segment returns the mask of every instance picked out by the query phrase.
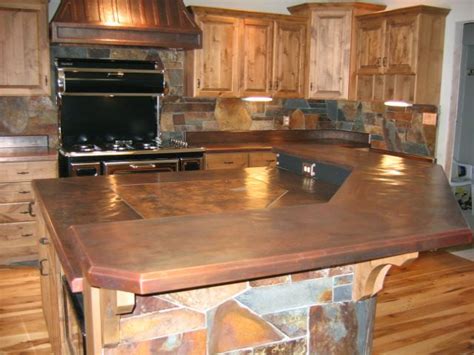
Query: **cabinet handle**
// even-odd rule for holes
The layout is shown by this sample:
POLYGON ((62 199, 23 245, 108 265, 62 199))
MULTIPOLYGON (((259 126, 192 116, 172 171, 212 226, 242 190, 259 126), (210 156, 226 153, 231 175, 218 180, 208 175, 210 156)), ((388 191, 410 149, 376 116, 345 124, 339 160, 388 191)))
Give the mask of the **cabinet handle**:
POLYGON ((273 89, 272 81, 270 79, 269 84, 269 90, 272 91, 273 89))
POLYGON ((384 57, 383 60, 383 67, 386 67, 387 65, 387 60, 388 62, 387 57, 384 57))
POLYGON ((49 274, 45 272, 44 267, 44 262, 45 262, 49 261, 47 259, 43 259, 39 261, 39 265, 40 273, 41 276, 49 276, 49 274))
POLYGON ((275 81, 275 89, 278 90, 279 90, 279 81, 275 81))
POLYGON ((33 211, 33 208, 34 202, 30 202, 28 206, 28 214, 32 217, 36 217, 36 215, 33 211))
POLYGON ((376 63, 377 67, 381 67, 381 63, 382 59, 381 57, 378 57, 376 61, 376 63))
POLYGON ((23 195, 27 194, 31 194, 31 191, 19 191, 18 193, 23 195))
POLYGON ((21 237, 28 238, 26 237, 31 237, 34 235, 30 233, 31 234, 22 234, 21 237))
POLYGON ((47 86, 49 82, 48 77, 46 74, 44 78, 45 78, 45 86, 47 86))
POLYGON ((310 91, 313 91, 314 85, 311 81, 310 86, 310 91))
POLYGON ((197 79, 197 87, 199 90, 201 86, 201 82, 200 79, 197 79))
POLYGON ((224 164, 229 165, 231 165, 235 163, 232 161, 225 161, 224 164))
POLYGON ((42 245, 47 245, 49 244, 49 240, 46 238, 40 238, 39 243, 42 245))
POLYGON ((22 172, 17 172, 17 175, 27 175, 31 174, 27 171, 20 171, 22 172))

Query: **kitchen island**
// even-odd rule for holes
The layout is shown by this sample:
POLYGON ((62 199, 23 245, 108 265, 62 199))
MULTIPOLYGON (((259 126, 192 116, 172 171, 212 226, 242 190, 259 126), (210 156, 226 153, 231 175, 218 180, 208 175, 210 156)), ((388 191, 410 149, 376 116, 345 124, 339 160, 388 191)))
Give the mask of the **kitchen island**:
MULTIPOLYGON (((417 252, 468 243, 472 240, 472 234, 463 219, 441 166, 357 149, 309 144, 276 147, 281 169, 257 168, 242 170, 186 172, 35 181, 34 186, 40 219, 40 252, 44 246, 42 265, 49 264, 44 289, 49 290, 45 301, 46 318, 63 320, 61 282, 62 274, 73 292, 83 292, 88 353, 157 353, 210 354, 221 353, 248 354, 365 353, 370 349, 376 293, 382 288, 384 277, 391 265, 400 265, 417 257, 417 252), (301 176, 303 166, 309 167, 314 177, 301 176)), ((50 320, 49 325, 54 350, 58 352, 78 344, 78 337, 71 336, 74 328, 62 322, 55 330, 50 320)))

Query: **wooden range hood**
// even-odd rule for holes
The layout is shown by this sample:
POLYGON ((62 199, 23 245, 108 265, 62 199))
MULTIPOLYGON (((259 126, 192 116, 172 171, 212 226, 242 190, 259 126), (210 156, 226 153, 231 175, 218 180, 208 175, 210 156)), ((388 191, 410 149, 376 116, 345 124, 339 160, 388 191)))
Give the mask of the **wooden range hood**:
POLYGON ((51 43, 76 44, 137 46, 190 49, 201 48, 202 32, 195 22, 192 16, 186 9, 182 0, 62 0, 54 17, 51 22, 51 43))

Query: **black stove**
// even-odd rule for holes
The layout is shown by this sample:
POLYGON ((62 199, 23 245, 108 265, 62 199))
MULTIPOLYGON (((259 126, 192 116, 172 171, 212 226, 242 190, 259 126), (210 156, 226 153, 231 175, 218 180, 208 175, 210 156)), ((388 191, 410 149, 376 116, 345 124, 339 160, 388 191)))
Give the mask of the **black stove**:
POLYGON ((160 99, 164 92, 163 71, 157 70, 154 62, 57 59, 59 123, 60 133, 59 165, 61 177, 91 175, 125 174, 143 172, 158 172, 202 169, 203 153, 204 149, 200 147, 189 147, 185 141, 177 140, 160 141, 159 137, 160 99))

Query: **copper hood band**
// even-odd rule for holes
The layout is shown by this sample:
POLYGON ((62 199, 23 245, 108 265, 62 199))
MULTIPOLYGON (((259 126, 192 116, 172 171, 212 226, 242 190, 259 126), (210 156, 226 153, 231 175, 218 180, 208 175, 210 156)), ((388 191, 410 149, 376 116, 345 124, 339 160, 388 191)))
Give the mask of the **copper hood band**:
POLYGON ((56 13, 51 22, 51 43, 105 45, 115 45, 194 49, 201 47, 202 33, 191 15, 186 9, 182 0, 62 0, 56 13))

